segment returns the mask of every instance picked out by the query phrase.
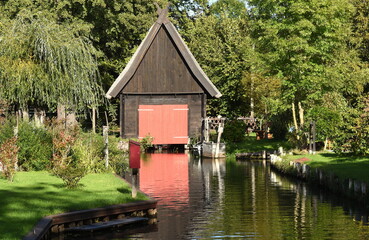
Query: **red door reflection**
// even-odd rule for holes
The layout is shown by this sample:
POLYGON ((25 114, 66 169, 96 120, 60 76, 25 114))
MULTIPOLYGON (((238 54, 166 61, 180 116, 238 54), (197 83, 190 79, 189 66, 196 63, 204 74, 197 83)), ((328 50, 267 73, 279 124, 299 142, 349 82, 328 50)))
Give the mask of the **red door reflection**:
POLYGON ((145 159, 141 159, 141 167, 139 177, 140 189, 150 196, 159 200, 159 204, 162 205, 171 206, 176 209, 180 209, 183 205, 187 205, 189 200, 188 159, 188 154, 164 154, 156 153, 154 154, 147 154, 145 159))

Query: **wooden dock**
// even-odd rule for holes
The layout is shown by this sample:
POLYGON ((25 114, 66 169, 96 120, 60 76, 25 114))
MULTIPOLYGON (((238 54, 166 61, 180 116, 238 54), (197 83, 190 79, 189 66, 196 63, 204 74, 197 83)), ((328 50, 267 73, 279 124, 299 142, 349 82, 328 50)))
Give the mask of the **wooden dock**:
POLYGON ((85 225, 76 227, 68 228, 67 231, 72 232, 93 232, 95 231, 107 229, 115 227, 122 227, 122 226, 131 224, 135 223, 139 223, 148 222, 149 218, 141 217, 129 217, 131 218, 119 219, 106 222, 99 222, 88 225, 85 225))

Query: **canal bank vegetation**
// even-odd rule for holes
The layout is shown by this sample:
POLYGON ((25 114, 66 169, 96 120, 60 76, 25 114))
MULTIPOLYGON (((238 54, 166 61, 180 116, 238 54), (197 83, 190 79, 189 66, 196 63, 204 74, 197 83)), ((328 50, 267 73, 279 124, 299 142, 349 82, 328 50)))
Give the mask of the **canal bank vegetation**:
POLYGON ((338 177, 342 179, 352 179, 368 183, 369 185, 369 158, 364 156, 355 156, 351 154, 346 154, 340 155, 333 153, 319 153, 314 155, 310 154, 300 155, 288 155, 283 157, 285 160, 287 166, 290 161, 299 161, 300 158, 306 160, 302 163, 309 165, 312 169, 316 168, 320 169, 324 171, 334 173, 338 177))
POLYGON ((28 232, 37 221, 48 215, 69 211, 100 207, 115 204, 120 204, 148 198, 139 193, 133 200, 128 184, 117 178, 113 173, 120 174, 128 169, 128 143, 114 135, 104 136, 98 133, 86 132, 77 124, 69 125, 64 121, 51 120, 45 124, 40 125, 36 122, 9 118, 1 120, 0 129, 0 223, 0 239, 18 239, 28 232))
POLYGON ((282 147, 285 149, 290 149, 292 145, 288 142, 284 140, 272 139, 264 139, 258 140, 256 139, 256 135, 255 133, 251 133, 251 134, 245 136, 243 141, 237 142, 226 142, 227 152, 227 154, 243 153, 252 152, 259 152, 264 150, 273 152, 278 150, 278 148, 282 147))
POLYGON ((44 125, 39 125, 34 121, 18 121, 12 118, 2 119, 0 130, 0 175, 5 175, 10 182, 17 171, 42 171, 46 170, 64 180, 66 186, 72 188, 78 185, 77 179, 81 179, 84 175, 89 173, 112 172, 119 174, 128 169, 128 152, 127 141, 113 135, 109 135, 105 137, 100 134, 82 130, 83 129, 76 124, 67 127, 65 120, 58 121, 54 119, 49 121, 44 125))
POLYGON ((133 200, 129 185, 117 177, 110 173, 95 173, 87 174, 80 182, 79 187, 72 189, 65 188, 62 180, 45 171, 33 171, 29 172, 17 172, 12 183, 10 183, 5 179, 0 178, 0 239, 19 239, 27 233, 42 217, 65 212, 99 207, 130 202, 138 200, 146 200, 148 197, 140 193, 133 200))

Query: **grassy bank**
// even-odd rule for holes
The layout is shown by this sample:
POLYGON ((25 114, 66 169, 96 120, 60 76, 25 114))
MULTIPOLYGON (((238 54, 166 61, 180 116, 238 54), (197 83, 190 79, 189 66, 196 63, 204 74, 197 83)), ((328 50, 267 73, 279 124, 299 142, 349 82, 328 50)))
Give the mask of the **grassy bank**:
POLYGON ((274 150, 278 150, 278 148, 282 146, 285 149, 289 149, 289 144, 285 141, 278 140, 272 139, 268 139, 256 140, 256 136, 253 132, 250 136, 246 136, 244 141, 237 143, 227 142, 227 153, 232 154, 238 153, 255 152, 259 152, 265 150, 270 151, 274 150))
POLYGON ((140 193, 136 199, 132 199, 130 189, 127 183, 116 177, 112 174, 90 174, 84 177, 81 181, 81 187, 72 190, 64 188, 62 181, 46 172, 18 172, 15 177, 14 182, 10 183, 4 179, 0 179, 0 239, 19 239, 32 229, 35 223, 44 216, 61 213, 69 211, 101 207, 114 204, 119 204, 139 200, 148 199, 140 193))
POLYGON ((339 155, 332 153, 321 153, 314 155, 290 155, 285 157, 289 161, 305 157, 312 161, 304 162, 313 168, 319 168, 326 171, 333 172, 337 176, 343 179, 348 178, 354 179, 365 182, 369 184, 369 157, 358 157, 350 155, 339 155))

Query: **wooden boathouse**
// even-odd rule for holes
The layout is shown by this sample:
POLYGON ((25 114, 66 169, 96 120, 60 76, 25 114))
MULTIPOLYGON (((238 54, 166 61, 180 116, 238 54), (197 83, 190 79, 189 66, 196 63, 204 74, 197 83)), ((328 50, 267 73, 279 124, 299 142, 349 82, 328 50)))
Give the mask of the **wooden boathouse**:
POLYGON ((152 26, 125 68, 121 73, 107 92, 106 97, 111 98, 120 97, 120 135, 125 138, 143 138, 149 135, 154 138, 153 143, 158 145, 165 144, 187 144, 190 137, 203 135, 202 119, 206 117, 206 102, 209 97, 220 98, 221 94, 209 79, 199 65, 174 26, 167 17, 168 8, 162 9, 158 8, 159 17, 152 26))

